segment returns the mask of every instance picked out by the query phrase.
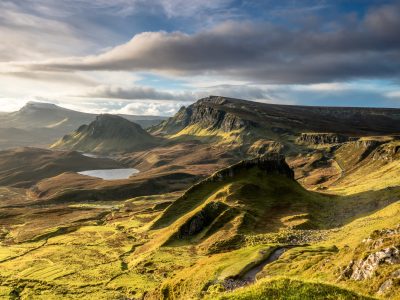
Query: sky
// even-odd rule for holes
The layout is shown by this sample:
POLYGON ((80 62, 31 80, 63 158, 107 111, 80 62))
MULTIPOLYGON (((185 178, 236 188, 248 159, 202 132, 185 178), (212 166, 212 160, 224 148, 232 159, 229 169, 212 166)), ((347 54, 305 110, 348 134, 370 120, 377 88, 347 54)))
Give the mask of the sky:
POLYGON ((198 99, 210 95, 218 95, 270 103, 331 106, 400 107, 400 1, 369 0, 126 0, 0 0, 0 111, 16 111, 28 101, 48 102, 76 110, 99 113, 104 112, 170 116, 183 106, 189 105, 198 99))

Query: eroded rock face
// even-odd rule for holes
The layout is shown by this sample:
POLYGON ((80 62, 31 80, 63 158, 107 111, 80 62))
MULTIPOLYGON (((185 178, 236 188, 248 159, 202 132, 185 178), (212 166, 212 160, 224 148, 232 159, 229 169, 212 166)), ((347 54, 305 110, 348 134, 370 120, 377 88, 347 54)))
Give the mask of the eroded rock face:
MULTIPOLYGON (((242 118, 238 115, 220 108, 220 105, 225 104, 226 100, 224 97, 211 96, 202 99, 193 104, 188 107, 182 107, 175 116, 164 122, 160 126, 156 126, 152 131, 167 134, 173 134, 183 129, 188 126, 193 125, 199 126, 201 128, 213 130, 213 129, 217 129, 228 132, 245 128, 256 125, 252 121, 242 118)), ((231 107, 227 103, 226 108, 231 107)))
POLYGON ((236 164, 222 170, 216 173, 211 177, 206 180, 215 181, 221 181, 227 178, 235 176, 239 172, 244 169, 249 169, 254 167, 258 167, 261 170, 269 174, 278 174, 287 176, 289 178, 294 180, 294 172, 288 165, 285 160, 285 156, 278 154, 270 154, 265 156, 256 158, 251 160, 244 160, 236 164))
POLYGON ((298 143, 303 143, 315 145, 332 144, 336 144, 346 142, 350 139, 346 136, 332 133, 302 133, 300 137, 296 139, 298 143))
POLYGON ((186 221, 179 229, 177 236, 178 239, 182 239, 189 238, 197 234, 202 231, 205 227, 209 225, 226 209, 227 209, 227 205, 223 203, 219 202, 211 202, 206 205, 202 210, 198 212, 186 221))
POLYGON ((396 264, 400 263, 400 246, 392 246, 394 247, 389 247, 376 252, 369 255, 364 259, 358 261, 353 264, 350 278, 357 281, 368 279, 373 277, 376 271, 380 265, 387 264, 396 264))
POLYGON ((400 152, 400 145, 388 143, 389 144, 380 145, 382 146, 378 147, 373 156, 374 161, 375 160, 381 160, 392 161, 399 158, 400 152))

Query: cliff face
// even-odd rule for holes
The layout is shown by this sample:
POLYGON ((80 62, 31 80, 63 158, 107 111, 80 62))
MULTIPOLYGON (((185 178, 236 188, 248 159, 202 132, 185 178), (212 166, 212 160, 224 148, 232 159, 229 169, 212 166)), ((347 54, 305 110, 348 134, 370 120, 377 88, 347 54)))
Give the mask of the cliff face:
POLYGON ((294 173, 292 169, 287 164, 283 155, 275 154, 271 154, 266 156, 257 158, 250 160, 244 160, 227 168, 221 170, 217 172, 213 175, 204 181, 222 181, 228 178, 232 178, 238 173, 244 170, 247 170, 256 167, 258 168, 267 174, 271 175, 276 174, 285 175, 290 179, 294 180, 294 173))
MULTIPOLYGON (((280 105, 255 102, 217 96, 210 96, 199 100, 195 103, 179 111, 176 115, 159 125, 152 128, 152 132, 169 135, 174 134, 190 125, 196 125, 203 129, 219 129, 225 132, 239 129, 256 128, 269 133, 273 132, 277 135, 288 134, 298 134, 306 132, 311 132, 315 133, 322 132, 336 134, 336 136, 330 136, 324 133, 321 140, 312 140, 317 143, 333 143, 345 141, 346 136, 368 136, 384 134, 400 134, 400 109, 368 108, 334 107, 323 107, 280 105)), ((306 140, 312 137, 306 136, 306 140)))
POLYGON ((241 117, 238 114, 232 113, 226 110, 225 104, 227 104, 227 100, 222 97, 211 96, 206 98, 201 99, 188 107, 182 107, 175 116, 153 128, 152 131, 163 134, 174 134, 188 126, 192 125, 196 125, 201 128, 213 130, 218 129, 224 132, 228 132, 256 125, 252 121, 241 117))
POLYGON ((330 133, 302 133, 300 137, 298 137, 297 142, 300 143, 316 145, 331 144, 336 144, 345 142, 349 140, 350 139, 346 136, 338 134, 330 133))
POLYGON ((382 160, 391 161, 396 160, 400 158, 400 143, 398 142, 393 141, 393 142, 386 143, 378 146, 375 151, 373 155, 373 159, 376 160, 382 160))

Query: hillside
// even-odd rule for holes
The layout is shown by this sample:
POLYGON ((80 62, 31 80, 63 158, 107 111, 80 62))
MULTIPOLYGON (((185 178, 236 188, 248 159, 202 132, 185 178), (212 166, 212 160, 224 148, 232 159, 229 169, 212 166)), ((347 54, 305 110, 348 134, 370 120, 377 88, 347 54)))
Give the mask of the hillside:
POLYGON ((54 151, 36 148, 30 148, 26 147, 9 150, 0 151, 0 186, 29 187, 35 183, 45 178, 50 178, 65 172, 76 172, 91 169, 102 169, 121 168, 121 164, 113 160, 105 158, 91 158, 74 151, 54 151))
MULTIPOLYGON (((135 197, 124 201, 91 202, 66 196, 59 202, 44 202, 0 207, 1 242, 0 247, 0 294, 21 293, 32 298, 42 297, 49 298, 66 297, 77 300, 84 294, 92 298, 146 297, 150 299, 236 299, 250 299, 279 296, 311 295, 328 299, 370 299, 376 295, 395 300, 398 290, 394 275, 399 265, 384 262, 376 266, 379 274, 360 280, 351 279, 352 274, 358 274, 364 258, 396 245, 398 234, 395 228, 400 219, 399 206, 400 192, 398 188, 341 197, 307 191, 294 180, 294 175, 281 156, 270 156, 259 159, 241 162, 219 171, 183 193, 135 197), (255 286, 253 279, 246 279, 251 274, 259 279, 255 286)), ((92 178, 74 178, 72 173, 64 173, 57 182, 67 182, 69 177, 85 185, 89 180, 94 188, 101 183, 92 178)), ((2 188, 1 197, 7 195, 24 200, 19 191, 2 188)), ((147 193, 157 190, 156 186, 148 187, 147 193)), ((144 184, 140 189, 144 192, 147 188, 144 184)), ((126 190, 134 188, 132 184, 126 190)))
POLYGON ((376 135, 391 135, 400 133, 400 127, 399 123, 400 109, 339 107, 324 107, 302 106, 268 104, 216 96, 211 96, 199 100, 195 103, 187 107, 182 107, 176 115, 169 119, 150 129, 153 133, 179 140, 194 138, 206 142, 215 142, 229 144, 235 147, 241 147, 247 150, 253 147, 257 151, 265 147, 270 148, 273 142, 275 150, 289 152, 299 152, 292 147, 296 140, 304 133, 338 134, 347 137, 356 137, 376 135))
MULTIPOLYGON (((62 136, 72 131, 82 124, 87 124, 91 122, 96 118, 95 114, 84 113, 64 108, 54 104, 35 102, 29 102, 17 112, 5 113, 0 114, 0 149, 22 146, 46 146, 52 143, 62 136)), ((156 116, 148 116, 120 115, 129 120, 136 122, 145 128, 157 124, 165 118, 156 116)))
POLYGON ((129 152, 147 149, 155 146, 160 143, 161 140, 152 136, 144 130, 137 124, 118 116, 104 114, 96 117, 96 119, 88 125, 82 125, 75 131, 65 136, 50 147, 60 149, 78 150, 86 152, 101 153, 124 152, 129 152))

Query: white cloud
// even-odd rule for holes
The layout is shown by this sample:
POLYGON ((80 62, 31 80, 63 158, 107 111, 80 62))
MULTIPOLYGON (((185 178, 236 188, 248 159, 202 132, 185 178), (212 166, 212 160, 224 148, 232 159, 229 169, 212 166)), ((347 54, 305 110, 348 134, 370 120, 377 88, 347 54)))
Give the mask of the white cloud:
POLYGON ((396 91, 387 92, 385 95, 389 98, 392 99, 400 100, 400 90, 396 90, 396 91))
POLYGON ((154 101, 150 102, 146 101, 140 102, 142 101, 134 101, 121 108, 117 110, 111 111, 114 113, 128 114, 141 115, 153 115, 166 116, 170 116, 177 112, 181 106, 187 106, 188 104, 187 102, 173 101, 154 101))

